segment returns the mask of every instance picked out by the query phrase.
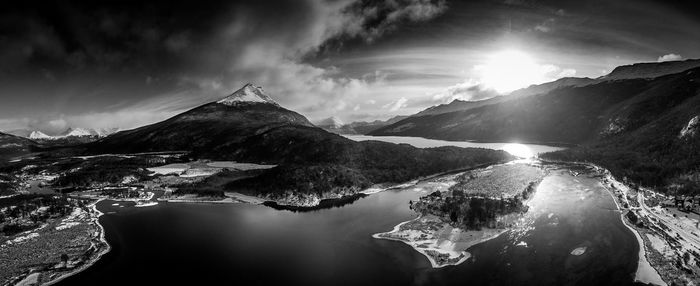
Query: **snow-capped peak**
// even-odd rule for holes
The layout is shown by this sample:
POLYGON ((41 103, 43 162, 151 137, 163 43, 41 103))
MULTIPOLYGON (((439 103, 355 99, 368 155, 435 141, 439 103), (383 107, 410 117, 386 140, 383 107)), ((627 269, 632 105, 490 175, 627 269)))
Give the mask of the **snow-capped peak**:
POLYGON ((112 127, 114 128, 104 128, 96 129, 95 131, 99 137, 105 137, 112 134, 117 132, 121 130, 120 129, 116 127, 112 127))
POLYGON ((93 136, 98 135, 96 134, 98 133, 93 130, 91 130, 83 128, 69 128, 66 134, 61 137, 78 137, 89 136, 93 136))
POLYGON ((53 136, 50 136, 40 131, 32 131, 29 136, 30 139, 53 139, 53 136))
POLYGON ((58 135, 52 136, 45 133, 41 131, 32 131, 29 136, 30 139, 41 140, 56 140, 68 138, 94 137, 103 137, 115 132, 119 130, 115 128, 103 129, 98 130, 87 128, 68 128, 66 131, 58 135))
POLYGON ((267 103, 275 105, 279 105, 275 101, 270 98, 263 90, 262 88, 248 83, 240 89, 225 98, 222 99, 216 102, 218 103, 228 105, 237 105, 240 103, 267 103))

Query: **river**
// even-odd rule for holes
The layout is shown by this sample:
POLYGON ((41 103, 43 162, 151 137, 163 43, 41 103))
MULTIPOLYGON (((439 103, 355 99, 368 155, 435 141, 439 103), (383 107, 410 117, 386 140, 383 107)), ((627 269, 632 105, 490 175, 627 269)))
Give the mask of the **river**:
POLYGON ((433 269, 426 258, 404 243, 372 238, 372 234, 391 230, 396 224, 417 217, 409 208, 409 202, 427 193, 420 186, 377 193, 342 207, 301 213, 277 210, 259 205, 162 203, 154 207, 138 208, 113 206, 111 201, 103 201, 97 207, 107 214, 99 219, 105 228, 106 237, 113 249, 90 268, 62 281, 58 285, 132 285, 136 284, 257 285, 569 285, 622 285, 631 283, 636 269, 638 245, 634 236, 623 224, 610 195, 595 177, 574 176, 565 169, 553 170, 542 182, 530 203, 531 208, 520 227, 469 249, 473 257, 460 265, 433 269))

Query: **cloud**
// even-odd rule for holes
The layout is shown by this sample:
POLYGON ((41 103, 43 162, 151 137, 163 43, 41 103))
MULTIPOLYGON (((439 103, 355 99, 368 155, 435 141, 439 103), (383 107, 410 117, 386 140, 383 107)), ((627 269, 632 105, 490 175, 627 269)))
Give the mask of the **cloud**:
MULTIPOLYGON (((280 105, 302 112, 309 117, 326 117, 340 111, 348 111, 365 103, 371 89, 385 85, 386 74, 379 71, 366 75, 344 75, 336 67, 307 62, 308 58, 314 56, 328 45, 341 44, 352 37, 370 42, 406 23, 427 21, 447 10, 446 0, 392 0, 378 1, 356 0, 286 0, 273 3, 245 2, 203 3, 199 13, 191 13, 190 7, 175 4, 166 11, 149 8, 148 4, 131 6, 103 5, 96 12, 89 6, 75 3, 62 5, 56 23, 48 23, 35 15, 18 13, 7 20, 17 22, 22 31, 8 36, 6 45, 0 48, 0 75, 22 69, 30 79, 36 74, 44 74, 46 79, 60 79, 51 90, 51 103, 43 105, 45 117, 36 119, 36 127, 43 128, 48 121, 63 117, 70 126, 89 127, 98 124, 117 125, 122 128, 135 127, 226 95, 248 82, 263 86, 280 105), (66 111, 65 106, 81 106, 80 110, 66 111), (36 67, 44 68, 45 72, 33 72, 36 67), (146 108, 133 106, 146 106, 155 112, 149 113, 146 108), (211 15, 206 20, 196 15, 211 15), (152 105, 152 101, 160 102, 162 106, 152 105)), ((46 96, 46 91, 37 90, 36 96, 46 96)), ((27 126, 26 122, 12 121, 19 125, 27 126)), ((16 106, 27 105, 18 99, 16 106)))
POLYGON ((683 59, 681 55, 670 53, 672 54, 667 54, 659 57, 657 60, 657 62, 676 61, 682 60, 683 59))
POLYGON ((382 1, 360 0, 349 5, 344 10, 342 20, 344 29, 341 34, 353 37, 359 36, 370 42, 395 28, 404 21, 411 22, 419 22, 429 20, 445 12, 448 8, 445 0, 386 0, 382 1))
POLYGON ((451 102, 455 100, 474 101, 491 98, 500 95, 495 90, 484 86, 475 80, 470 79, 463 83, 461 83, 448 87, 444 90, 434 94, 431 97, 433 104, 442 104, 451 102))
POLYGON ((557 76, 558 78, 567 77, 573 77, 576 75, 577 71, 576 69, 562 69, 557 76))
POLYGON ((275 22, 260 22, 259 18, 269 16, 266 11, 253 11, 239 10, 231 22, 212 37, 211 49, 200 55, 196 62, 206 63, 201 69, 203 73, 182 78, 183 82, 193 84, 203 90, 235 90, 247 81, 263 86, 282 106, 299 111, 312 118, 324 118, 340 111, 346 111, 367 101, 365 96, 371 89, 384 85, 387 75, 380 71, 356 77, 341 75, 334 66, 321 67, 305 62, 304 58, 317 52, 326 44, 353 37, 358 37, 370 41, 396 28, 402 23, 424 21, 442 13, 447 7, 444 1, 409 0, 391 1, 309 1, 303 2, 309 12, 302 21, 293 17, 279 19, 275 22))
POLYGON ((382 108, 386 109, 391 112, 393 112, 398 111, 398 110, 407 106, 406 104, 408 100, 404 97, 402 97, 394 101, 382 106, 382 108))
POLYGON ((496 52, 485 58, 483 63, 475 65, 474 68, 477 80, 480 84, 504 94, 534 84, 539 84, 552 81, 562 77, 571 76, 576 74, 576 69, 564 69, 559 66, 545 63, 541 63, 527 53, 516 50, 503 50, 505 51, 496 52))

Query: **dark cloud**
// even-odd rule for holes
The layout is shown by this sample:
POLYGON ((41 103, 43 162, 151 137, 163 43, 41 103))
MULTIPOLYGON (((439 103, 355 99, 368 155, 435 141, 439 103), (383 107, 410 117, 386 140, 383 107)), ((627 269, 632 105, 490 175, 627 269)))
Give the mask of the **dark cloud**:
MULTIPOLYGON (((44 122, 60 117, 70 124, 91 124, 105 121, 81 122, 88 115, 103 115, 117 121, 118 125, 134 125, 133 120, 119 117, 114 114, 141 114, 143 102, 150 106, 158 106, 162 117, 230 92, 246 82, 254 82, 267 88, 283 105, 313 113, 350 108, 346 101, 360 95, 373 80, 345 76, 332 67, 319 67, 304 62, 305 57, 315 54, 328 40, 349 37, 373 40, 403 23, 427 20, 444 11, 446 2, 418 0, 403 1, 301 0, 277 1, 213 1, 195 2, 147 1, 41 1, 10 6, 0 12, 0 76, 0 90, 7 106, 28 106, 28 97, 43 98, 52 104, 34 107, 35 113, 43 113, 44 122)), ((9 107, 3 115, 9 117, 32 117, 27 112, 9 107)))
POLYGON ((37 121, 45 123, 60 119, 71 125, 99 125, 131 127, 151 122, 226 94, 247 82, 263 85, 281 105, 300 111, 314 119, 336 114, 355 119, 351 114, 375 114, 385 118, 388 109, 408 113, 451 98, 476 99, 491 96, 490 91, 467 86, 449 87, 456 82, 470 83, 472 67, 479 64, 480 57, 508 45, 537 53, 543 64, 555 64, 577 70, 577 75, 594 76, 615 65, 644 60, 655 61, 660 55, 679 54, 687 58, 698 57, 700 30, 699 17, 689 1, 666 2, 642 0, 602 1, 541 1, 353 0, 203 1, 49 1, 5 2, 0 13, 0 128, 37 121))

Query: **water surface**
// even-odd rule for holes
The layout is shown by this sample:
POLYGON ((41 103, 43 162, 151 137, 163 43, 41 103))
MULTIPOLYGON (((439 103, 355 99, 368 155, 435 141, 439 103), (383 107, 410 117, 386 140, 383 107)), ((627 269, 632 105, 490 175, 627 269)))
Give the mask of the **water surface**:
POLYGON ((63 281, 58 285, 92 285, 177 284, 196 283, 200 285, 512 285, 621 285, 631 283, 636 266, 637 245, 633 234, 625 228, 610 196, 595 178, 575 177, 564 171, 555 171, 542 182, 531 202, 532 207, 520 228, 469 249, 474 257, 460 265, 433 269, 426 258, 403 243, 371 238, 372 234, 391 230, 396 224, 416 217, 407 203, 427 193, 420 186, 374 194, 342 207, 302 213, 275 210, 261 205, 235 204, 220 205, 163 203, 149 208, 120 208, 112 206, 110 201, 102 201, 97 208, 108 213, 100 219, 106 230, 106 236, 113 249, 92 267, 63 281), (571 255, 572 250, 584 247, 586 251, 580 255, 571 255))
MULTIPOLYGON (((533 155, 566 149, 563 147, 533 144, 524 144, 516 142, 490 143, 480 143, 465 141, 449 141, 423 138, 421 137, 394 136, 381 136, 359 135, 342 135, 348 138, 357 141, 375 140, 399 144, 408 144, 418 148, 426 148, 446 146, 452 146, 468 148, 482 148, 498 150, 504 150, 511 153, 518 153, 519 149, 525 148, 533 155)), ((513 155, 519 156, 522 154, 514 154, 513 155)))

